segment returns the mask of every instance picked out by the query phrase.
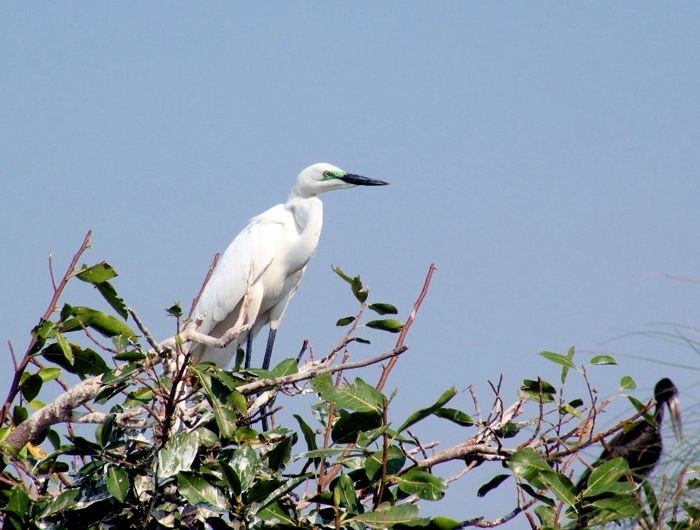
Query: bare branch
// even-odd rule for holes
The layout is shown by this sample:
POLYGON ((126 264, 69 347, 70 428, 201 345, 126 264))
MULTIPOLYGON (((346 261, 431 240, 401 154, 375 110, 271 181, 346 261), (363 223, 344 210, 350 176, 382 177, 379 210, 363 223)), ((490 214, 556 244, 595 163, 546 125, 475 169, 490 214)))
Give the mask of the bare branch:
POLYGON ((6 439, 5 444, 17 451, 52 425, 66 421, 70 418, 73 410, 96 396, 102 387, 102 376, 100 375, 82 381, 52 402, 36 412, 16 428, 12 430, 6 439))
POLYGON ((387 359, 391 359, 397 357, 408 349, 409 347, 403 346, 369 359, 331 366, 324 366, 316 362, 310 362, 305 364, 298 373, 277 378, 265 379, 260 379, 237 387, 238 391, 245 395, 267 389, 279 387, 310 379, 319 375, 326 373, 333 373, 344 370, 354 369, 379 363, 387 359))
POLYGON ((491 520, 484 520, 483 517, 467 520, 462 523, 461 528, 472 527, 487 528, 491 528, 499 526, 511 520, 519 514, 537 502, 537 499, 530 499, 522 505, 517 507, 509 513, 502 517, 491 520))
MULTIPOLYGON (((427 294, 433 274, 437 268, 436 264, 432 263, 429 268, 423 287, 418 297, 408 318, 401 331, 395 347, 397 349, 403 347, 405 338, 416 317, 418 311, 423 301, 427 294)), ((386 383, 390 373, 398 359, 394 358, 384 368, 376 388, 381 391, 386 383)))
MULTIPOLYGON (((54 291, 53 295, 45 312, 41 320, 42 322, 48 320, 56 309, 59 299, 69 280, 75 272, 79 259, 89 246, 91 241, 92 230, 89 230, 78 250, 75 254, 63 278, 58 286, 54 291)), ((3 425, 13 402, 19 391, 20 380, 30 360, 31 354, 37 343, 35 338, 33 337, 29 345, 23 358, 15 372, 14 377, 3 406, 0 412, 0 425, 3 425)))
POLYGON ((188 314, 188 319, 190 319, 199 300, 203 292, 211 277, 220 257, 220 253, 217 252, 214 257, 199 291, 194 299, 193 299, 190 310, 188 314))

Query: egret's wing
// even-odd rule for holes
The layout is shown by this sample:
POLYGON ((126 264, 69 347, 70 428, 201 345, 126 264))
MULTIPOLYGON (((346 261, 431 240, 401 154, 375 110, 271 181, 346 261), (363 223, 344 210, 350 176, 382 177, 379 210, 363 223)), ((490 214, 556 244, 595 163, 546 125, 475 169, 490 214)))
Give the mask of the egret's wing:
POLYGON ((273 260, 283 228, 281 216, 283 212, 275 211, 284 206, 279 205, 254 218, 248 226, 238 234, 222 255, 193 312, 193 319, 203 319, 198 331, 207 334, 233 311, 234 311, 244 297, 248 285, 254 284, 267 268, 273 260))

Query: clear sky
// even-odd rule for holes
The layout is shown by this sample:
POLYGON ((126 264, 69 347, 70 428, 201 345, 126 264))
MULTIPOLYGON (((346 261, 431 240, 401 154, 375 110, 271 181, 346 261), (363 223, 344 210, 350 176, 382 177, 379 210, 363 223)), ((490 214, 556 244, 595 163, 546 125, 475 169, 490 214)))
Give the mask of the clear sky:
MULTIPOLYGON (((698 324, 699 285, 660 278, 654 272, 700 278, 698 190, 700 186, 700 4, 692 2, 480 3, 453 2, 241 3, 130 2, 1 3, 0 7, 0 209, 2 254, 0 336, 21 351, 51 295, 46 256, 51 252, 61 273, 89 227, 95 242, 85 261, 107 260, 121 273, 115 285, 160 338, 172 334, 172 322, 162 310, 176 300, 190 302, 214 253, 226 246, 251 217, 287 197, 299 169, 323 160, 353 172, 390 181, 391 187, 346 190, 324 195, 325 223, 320 246, 278 335, 277 359, 295 354, 303 338, 310 338, 317 353, 325 352, 341 337, 334 321, 355 309, 331 264, 362 275, 378 301, 394 302, 407 315, 431 262, 439 264, 429 295, 407 342, 412 347, 394 371, 390 385, 401 387, 393 411, 397 420, 454 384, 461 390, 473 383, 488 403, 486 380, 504 376, 504 395, 513 400, 522 378, 541 375, 557 383, 558 370, 535 353, 577 346, 581 363, 600 351, 642 356, 655 362, 620 356, 621 368, 597 368, 592 375, 604 395, 615 393, 620 376, 630 374, 639 382, 638 396, 646 401, 656 380, 667 374, 678 384, 686 411, 698 405, 698 357, 688 344, 676 345, 654 334, 661 331, 697 338, 695 330, 653 323, 698 324), (629 331, 643 334, 611 340, 629 331)), ((512 496, 475 501, 477 486, 499 470, 489 470, 449 497, 441 510, 454 517, 496 516, 510 509, 512 496)), ((394 338, 367 329, 374 346, 355 350, 356 358, 386 350, 394 338)), ((96 297, 86 287, 68 292, 69 302, 91 304, 96 297)), ((441 422, 425 437, 455 439, 441 422)), ((470 409, 468 393, 461 393, 454 405, 470 409)), ((9 385, 9 367, 0 377, 1 389, 9 385)))

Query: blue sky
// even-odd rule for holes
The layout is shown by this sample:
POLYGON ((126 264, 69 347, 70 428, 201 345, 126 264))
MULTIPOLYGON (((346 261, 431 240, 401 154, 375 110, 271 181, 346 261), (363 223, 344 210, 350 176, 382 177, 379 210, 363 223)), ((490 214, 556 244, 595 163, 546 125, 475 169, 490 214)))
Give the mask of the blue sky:
MULTIPOLYGON (((341 337, 334 320, 355 310, 352 299, 330 269, 333 264, 364 277, 376 300, 392 302, 408 313, 431 261, 439 265, 428 297, 407 342, 412 347, 394 371, 391 383, 401 389, 394 408, 398 419, 454 383, 461 391, 473 383, 488 402, 486 380, 504 376, 505 396, 513 398, 523 377, 557 378, 558 371, 535 353, 577 346, 581 363, 594 353, 611 352, 647 357, 650 362, 620 356, 620 368, 598 368, 592 375, 604 395, 616 392, 620 375, 631 374, 639 383, 638 397, 646 399, 658 378, 666 374, 676 381, 688 410, 697 404, 697 356, 688 345, 676 346, 649 334, 660 329, 695 337, 694 332, 652 323, 697 324, 698 285, 660 278, 654 272, 700 278, 698 186, 700 179, 700 42, 697 3, 419 3, 415 2, 289 3, 45 3, 4 3, 0 9, 0 153, 2 245, 0 336, 22 351, 51 294, 46 257, 51 251, 61 272, 89 228, 94 230, 93 246, 85 261, 108 260, 119 272, 118 289, 160 338, 172 334, 172 323, 162 311, 175 300, 191 300, 214 253, 227 245, 251 216, 286 198, 299 170, 313 162, 328 161, 353 172, 390 181, 392 186, 334 192, 323 197, 326 217, 320 246, 278 335, 277 358, 295 354, 303 338, 310 338, 318 354, 325 352, 341 337), (612 340, 626 331, 643 334, 612 340)), ((448 498, 443 508, 454 517, 496 516, 512 498, 464 504, 492 472, 464 482, 462 493, 448 498)), ((389 347, 393 338, 368 330, 374 347, 354 352, 358 358, 389 347)), ((88 304, 96 300, 88 288, 70 290, 69 301, 88 304)), ((451 439, 440 423, 427 436, 451 439)), ((469 409, 468 394, 462 393, 459 405, 469 409)), ((9 369, 0 378, 2 388, 9 384, 9 369)))

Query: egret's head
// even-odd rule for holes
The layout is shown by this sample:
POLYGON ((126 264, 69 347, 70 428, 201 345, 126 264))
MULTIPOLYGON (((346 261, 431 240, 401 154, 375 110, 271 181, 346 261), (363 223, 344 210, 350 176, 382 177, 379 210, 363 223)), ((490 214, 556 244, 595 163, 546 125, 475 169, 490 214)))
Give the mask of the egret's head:
POLYGON ((294 191, 298 195, 304 197, 308 197, 332 190, 353 187, 359 185, 372 186, 385 185, 389 183, 380 180, 364 177, 350 173, 328 163, 317 163, 306 168, 299 173, 294 191))

